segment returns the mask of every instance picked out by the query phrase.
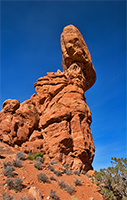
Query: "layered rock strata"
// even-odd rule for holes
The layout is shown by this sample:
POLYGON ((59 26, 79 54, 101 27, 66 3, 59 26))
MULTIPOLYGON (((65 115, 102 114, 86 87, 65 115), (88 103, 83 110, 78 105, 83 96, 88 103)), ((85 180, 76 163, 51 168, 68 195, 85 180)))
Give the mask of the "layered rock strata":
MULTIPOLYGON (((70 67, 68 64, 64 68, 66 59, 63 52, 63 58, 64 62, 63 66, 64 71, 62 73, 59 69, 56 73, 50 72, 45 76, 38 79, 34 86, 37 94, 33 94, 29 100, 27 100, 20 104, 19 100, 6 100, 3 104, 2 109, 0 113, 0 140, 14 147, 18 148, 22 151, 26 152, 30 152, 45 151, 45 162, 50 162, 50 160, 57 160, 63 164, 68 165, 70 169, 75 169, 89 171, 87 170, 92 169, 92 163, 94 155, 95 149, 91 131, 90 126, 91 122, 92 122, 90 109, 87 105, 86 100, 84 93, 95 81, 96 74, 92 64, 89 52, 87 52, 89 58, 89 62, 81 66, 78 62, 70 62, 70 67), (85 72, 87 68, 89 72, 85 72), (91 78, 94 77, 94 80, 91 78)), ((61 37, 64 37, 64 32, 63 32, 61 37)))

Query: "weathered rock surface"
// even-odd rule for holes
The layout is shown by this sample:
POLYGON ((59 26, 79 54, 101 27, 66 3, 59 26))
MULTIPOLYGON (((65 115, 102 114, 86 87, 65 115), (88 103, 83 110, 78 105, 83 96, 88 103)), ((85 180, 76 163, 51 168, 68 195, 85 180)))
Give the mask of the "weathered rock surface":
POLYGON ((63 63, 62 61, 63 70, 65 71, 74 63, 76 63, 81 69, 84 75, 85 80, 85 84, 84 85, 85 91, 87 90, 95 83, 96 79, 96 75, 95 70, 93 66, 90 54, 86 44, 81 34, 78 29, 74 26, 72 25, 68 25, 63 29, 63 33, 61 35, 61 48, 63 55, 63 63))
POLYGON ((13 101, 14 102, 18 100, 6 100, 3 105, 3 108, 1 112, 0 113, 0 140, 9 144, 10 145, 14 146, 15 144, 20 145, 25 142, 28 141, 29 137, 33 131, 33 130, 37 128, 39 119, 39 115, 36 108, 35 107, 29 100, 22 103, 21 104, 19 103, 17 107, 14 108, 11 106, 13 101), (4 106, 5 104, 6 101, 6 106, 4 106), (9 108, 5 110, 5 108, 9 108))
POLYGON ((42 200, 43 198, 39 190, 38 191, 36 187, 31 187, 29 190, 28 194, 31 195, 33 195, 31 196, 37 200, 42 200))
POLYGON ((0 115, 0 140, 14 147, 20 146, 19 147, 21 151, 30 152, 44 151, 45 153, 44 158, 47 163, 51 160, 57 160, 63 164, 68 165, 70 169, 75 169, 87 171, 93 167, 91 165, 93 160, 95 149, 90 128, 90 125, 92 121, 90 109, 87 105, 84 91, 91 87, 95 81, 96 77, 90 56, 90 54, 82 37, 78 30, 70 24, 70 27, 65 28, 62 34, 63 67, 64 73, 59 70, 55 73, 51 72, 44 77, 39 78, 34 85, 37 94, 33 94, 30 99, 20 104, 18 100, 6 100, 3 105, 0 115), (71 52, 74 46, 73 41, 78 41, 82 46, 79 45, 78 49, 76 48, 76 57, 71 53, 66 57, 64 49, 64 45, 68 45, 72 37, 72 47, 69 47, 71 52), (82 52, 79 57, 79 51, 82 52), (68 30, 70 31, 68 36, 68 30), (76 30, 76 36, 74 33, 76 30), (73 39, 77 37, 77 40, 73 39))

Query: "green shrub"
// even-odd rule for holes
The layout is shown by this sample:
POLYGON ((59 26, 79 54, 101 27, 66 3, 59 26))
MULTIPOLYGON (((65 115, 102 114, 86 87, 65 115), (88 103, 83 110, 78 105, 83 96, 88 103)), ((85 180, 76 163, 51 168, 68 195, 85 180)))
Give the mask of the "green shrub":
POLYGON ((31 156, 29 156, 25 159, 32 160, 33 162, 34 158, 31 156))
POLYGON ((44 154, 44 152, 38 152, 36 153, 31 153, 27 158, 27 159, 32 160, 41 161, 39 162, 44 162, 43 156, 44 154))
POLYGON ((44 153, 45 152, 36 152, 38 153, 33 153, 32 155, 35 160, 37 158, 35 157, 41 156, 39 157, 43 157, 44 153))
POLYGON ((115 158, 110 158, 112 159, 111 164, 112 162, 112 167, 108 167, 107 169, 100 169, 100 172, 95 171, 94 175, 93 176, 93 182, 95 179, 96 184, 100 187, 100 193, 106 198, 104 199, 111 200, 127 200, 127 158, 123 159, 124 158, 119 159, 115 158))

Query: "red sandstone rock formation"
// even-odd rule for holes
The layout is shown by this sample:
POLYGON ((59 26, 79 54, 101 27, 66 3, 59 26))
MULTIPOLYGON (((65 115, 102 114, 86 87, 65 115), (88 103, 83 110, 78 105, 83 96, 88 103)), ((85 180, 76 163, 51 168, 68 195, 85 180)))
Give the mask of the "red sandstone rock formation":
POLYGON ((93 167, 91 165, 93 160, 95 149, 90 128, 90 125, 92 121, 89 107, 87 106, 86 99, 84 92, 94 84, 96 77, 95 71, 93 67, 89 52, 83 39, 80 33, 74 26, 70 25, 65 28, 61 36, 62 49, 63 53, 63 73, 59 70, 55 73, 47 73, 47 76, 39 78, 34 85, 37 94, 33 94, 30 99, 20 104, 18 100, 6 100, 3 105, 0 115, 0 140, 14 147, 19 147, 21 151, 29 152, 30 151, 34 152, 41 151, 45 151, 45 162, 49 162, 51 159, 56 160, 68 166, 72 169, 84 170, 87 171, 93 167), (66 56, 66 52, 63 50, 66 45, 69 49, 69 52, 66 56), (80 41, 78 49, 75 46, 75 41, 80 41), (72 46, 70 45, 71 37, 72 39, 72 46), (76 29, 76 36, 74 33, 76 29))
POLYGON ((63 65, 63 70, 65 71, 74 63, 78 64, 80 67, 83 73, 85 78, 84 91, 88 90, 95 82, 96 80, 96 75, 95 70, 93 66, 90 54, 86 44, 81 34, 78 29, 74 26, 72 25, 68 25, 63 29, 63 33, 61 35, 61 47, 63 55, 62 58, 63 58, 62 67, 63 65))

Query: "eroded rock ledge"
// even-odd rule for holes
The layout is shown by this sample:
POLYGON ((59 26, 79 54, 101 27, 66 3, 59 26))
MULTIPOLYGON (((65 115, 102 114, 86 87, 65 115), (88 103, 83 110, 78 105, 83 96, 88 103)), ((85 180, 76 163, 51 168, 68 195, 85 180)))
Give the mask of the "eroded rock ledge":
POLYGON ((91 117, 91 113, 89 107, 87 106, 86 99, 84 92, 88 86, 86 88, 87 82, 91 85, 91 81, 89 82, 89 79, 92 79, 90 74, 86 76, 85 70, 80 66, 78 62, 72 62, 69 66, 65 67, 62 73, 59 69, 56 73, 50 72, 44 77, 39 78, 34 85, 37 94, 33 94, 29 100, 27 100, 20 104, 19 100, 6 100, 3 104, 2 109, 0 113, 0 140, 22 151, 26 152, 30 152, 45 151, 45 162, 49 163, 51 159, 56 160, 64 164, 69 166, 69 168, 74 169, 83 170, 87 171, 92 168, 92 163, 94 155, 95 149, 91 131, 90 126, 92 121, 91 117))

